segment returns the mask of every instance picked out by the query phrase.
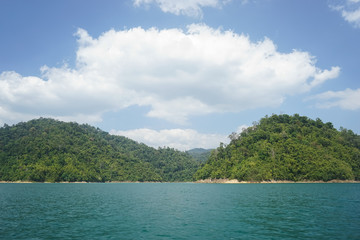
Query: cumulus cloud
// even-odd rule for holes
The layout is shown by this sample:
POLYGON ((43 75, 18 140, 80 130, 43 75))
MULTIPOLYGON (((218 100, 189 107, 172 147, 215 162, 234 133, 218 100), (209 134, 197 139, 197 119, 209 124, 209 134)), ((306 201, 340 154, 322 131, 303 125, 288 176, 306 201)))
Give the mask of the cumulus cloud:
POLYGON ((224 112, 237 112, 248 109, 279 106, 287 96, 306 92, 328 80, 339 76, 340 68, 335 66, 328 69, 316 68, 316 59, 307 52, 295 50, 287 53, 278 52, 275 44, 269 38, 253 43, 248 36, 211 28, 205 25, 189 25, 186 31, 179 29, 134 28, 120 31, 110 30, 95 39, 82 29, 77 31, 78 45, 76 67, 63 66, 59 68, 43 66, 41 76, 23 76, 15 72, 1 72, 0 77, 0 118, 4 123, 14 118, 22 120, 37 116, 45 116, 90 122, 101 121, 102 113, 123 109, 134 105, 151 107, 147 116, 163 119, 179 124, 187 124, 190 116, 224 112))
POLYGON ((102 82, 100 76, 96 76, 96 79, 92 79, 91 73, 84 73, 66 68, 52 68, 42 67, 43 74, 42 78, 36 77, 24 77, 15 72, 4 72, 0 74, 0 104, 2 111, 0 111, 0 119, 4 122, 16 122, 20 120, 28 120, 39 116, 48 117, 53 117, 62 120, 75 120, 79 122, 96 122, 101 121, 101 114, 112 109, 126 107, 128 100, 132 97, 120 95, 122 90, 115 86, 107 86, 110 84, 102 82))
POLYGON ((226 143, 229 142, 228 137, 220 134, 208 134, 200 133, 195 130, 191 129, 166 129, 158 131, 145 128, 141 128, 143 129, 139 129, 124 131, 120 131, 114 130, 110 131, 111 134, 125 136, 129 138, 145 144, 156 148, 165 146, 184 151, 192 149, 195 146, 201 148, 210 149, 218 147, 220 142, 226 143))
POLYGON ((351 89, 347 89, 343 91, 330 91, 323 93, 317 95, 311 98, 321 101, 317 105, 317 107, 322 108, 329 108, 338 107, 342 109, 349 110, 356 110, 360 109, 360 89, 353 90, 351 89))
POLYGON ((203 17, 202 7, 208 7, 219 8, 231 0, 133 0, 134 6, 138 7, 142 5, 147 6, 151 4, 157 4, 163 12, 167 13, 171 13, 177 15, 185 15, 193 17, 203 17))
POLYGON ((348 0, 344 3, 346 4, 338 5, 331 5, 330 8, 336 11, 339 11, 344 19, 355 27, 360 28, 360 0, 348 0))

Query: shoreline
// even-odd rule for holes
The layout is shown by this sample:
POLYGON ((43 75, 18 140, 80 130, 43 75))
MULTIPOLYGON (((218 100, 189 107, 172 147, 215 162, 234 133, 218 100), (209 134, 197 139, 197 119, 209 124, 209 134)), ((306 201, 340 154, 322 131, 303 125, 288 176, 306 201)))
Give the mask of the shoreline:
POLYGON ((325 182, 327 181, 309 181, 305 180, 301 181, 279 180, 259 181, 239 181, 236 179, 206 179, 202 180, 199 180, 194 183, 206 183, 225 184, 263 184, 282 183, 360 183, 360 181, 350 180, 339 180, 335 179, 325 182))
POLYGON ((336 180, 336 179, 325 182, 326 181, 298 181, 280 180, 258 181, 239 181, 236 179, 202 179, 204 180, 200 180, 189 182, 168 182, 150 181, 146 181, 142 182, 138 181, 116 181, 96 182, 92 182, 80 181, 70 182, 66 181, 58 182, 43 182, 21 181, 0 181, 0 183, 55 183, 190 183, 211 184, 269 184, 290 183, 360 183, 360 181, 352 180, 336 180))

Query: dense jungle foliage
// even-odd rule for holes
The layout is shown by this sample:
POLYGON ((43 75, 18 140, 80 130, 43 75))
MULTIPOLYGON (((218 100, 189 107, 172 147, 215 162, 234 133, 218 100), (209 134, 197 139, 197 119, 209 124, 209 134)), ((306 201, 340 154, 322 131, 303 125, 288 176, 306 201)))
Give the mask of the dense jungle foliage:
POLYGON ((155 149, 121 136, 115 136, 88 125, 80 125, 76 123, 67 123, 50 119, 41 118, 24 123, 20 123, 13 126, 4 125, 0 130, 0 181, 34 181, 39 182, 82 181, 93 182, 116 181, 191 181, 199 165, 189 154, 168 148, 155 149))
POLYGON ((222 143, 217 149, 213 151, 209 159, 203 167, 196 172, 195 179, 204 179, 211 178, 215 179, 225 178, 249 181, 284 180, 300 181, 304 180, 315 181, 319 180, 326 181, 335 179, 342 180, 360 180, 360 136, 349 130, 341 128, 340 131, 336 130, 331 123, 323 123, 320 119, 312 120, 306 117, 296 114, 292 116, 286 115, 273 115, 269 117, 262 118, 259 123, 256 123, 239 134, 234 133, 230 135, 231 142, 226 146, 222 143))

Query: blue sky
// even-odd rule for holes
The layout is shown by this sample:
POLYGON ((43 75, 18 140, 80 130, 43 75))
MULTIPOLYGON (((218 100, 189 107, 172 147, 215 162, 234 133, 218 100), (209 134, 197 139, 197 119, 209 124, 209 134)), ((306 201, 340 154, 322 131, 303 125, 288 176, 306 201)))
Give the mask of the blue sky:
POLYGON ((332 122, 336 128, 344 127, 360 134, 360 0, 329 1, 297 0, 177 0, 105 0, 51 0, 1 0, 0 8, 0 125, 5 123, 9 125, 39 117, 51 117, 60 120, 91 124, 114 134, 122 135, 155 147, 169 146, 182 150, 186 150, 197 147, 214 148, 221 142, 228 142, 227 136, 232 132, 238 131, 267 115, 285 113, 291 115, 297 113, 314 119, 319 118, 326 122, 332 122))

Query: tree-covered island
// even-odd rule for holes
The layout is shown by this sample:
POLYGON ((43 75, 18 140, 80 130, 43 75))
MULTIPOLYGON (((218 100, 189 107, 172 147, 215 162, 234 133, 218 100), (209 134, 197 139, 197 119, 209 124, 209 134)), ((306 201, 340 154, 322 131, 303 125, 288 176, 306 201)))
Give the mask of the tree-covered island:
POLYGON ((279 180, 302 181, 360 180, 360 136, 350 130, 344 129, 336 130, 331 123, 324 123, 319 119, 314 120, 296 114, 292 116, 284 114, 264 117, 257 123, 239 133, 234 133, 229 136, 231 141, 227 146, 223 144, 211 152, 201 149, 195 149, 187 152, 183 152, 169 148, 161 148, 155 149, 121 136, 115 136, 87 124, 67 123, 51 119, 43 118, 20 123, 12 126, 4 125, 0 130, 0 181, 67 182, 83 181, 88 182, 123 181, 159 181, 163 182, 186 181, 205 179, 236 179, 240 181, 258 181, 279 180))
POLYGON ((234 133, 230 135, 231 142, 226 146, 222 144, 212 153, 205 165, 198 170, 195 175, 195 179, 220 179, 224 178, 242 181, 260 181, 279 180, 302 181, 356 180, 360 180, 360 136, 349 130, 344 129, 336 130, 330 122, 324 123, 319 119, 313 120, 297 114, 291 116, 284 114, 263 118, 252 126, 243 130, 240 134, 234 133))

